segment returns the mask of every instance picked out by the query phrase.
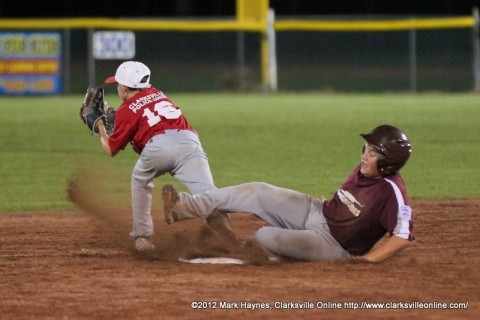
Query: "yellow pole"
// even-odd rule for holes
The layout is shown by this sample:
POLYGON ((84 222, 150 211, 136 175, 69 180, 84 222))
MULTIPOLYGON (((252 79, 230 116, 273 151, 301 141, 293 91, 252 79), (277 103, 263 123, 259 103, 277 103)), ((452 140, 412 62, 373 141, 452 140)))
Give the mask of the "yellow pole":
POLYGON ((269 5, 269 0, 237 0, 236 4, 237 6, 237 21, 242 22, 251 21, 260 22, 261 26, 261 66, 262 84, 265 89, 269 87, 269 49, 267 27, 267 17, 269 5))

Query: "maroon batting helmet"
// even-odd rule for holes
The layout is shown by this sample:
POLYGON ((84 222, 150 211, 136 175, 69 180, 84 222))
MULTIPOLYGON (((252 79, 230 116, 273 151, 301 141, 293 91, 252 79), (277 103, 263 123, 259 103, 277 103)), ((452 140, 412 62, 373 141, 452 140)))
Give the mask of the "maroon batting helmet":
POLYGON ((410 142, 404 133, 399 129, 390 125, 382 125, 377 127, 367 134, 360 134, 368 144, 375 148, 382 156, 377 160, 377 169, 381 176, 388 176, 400 170, 410 157, 411 151, 411 146, 410 142))

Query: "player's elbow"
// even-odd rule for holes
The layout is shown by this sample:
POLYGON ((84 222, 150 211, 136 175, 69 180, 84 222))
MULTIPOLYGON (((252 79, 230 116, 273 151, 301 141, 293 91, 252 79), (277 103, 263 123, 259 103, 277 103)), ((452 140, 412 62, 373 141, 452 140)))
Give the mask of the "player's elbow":
POLYGON ((108 156, 113 157, 119 152, 117 151, 113 151, 109 148, 107 148, 109 147, 105 148, 105 152, 108 156))
POLYGON ((110 157, 113 157, 115 154, 112 153, 109 149, 105 149, 105 153, 110 157))
POLYGON ((394 238, 395 244, 397 248, 397 252, 401 251, 409 246, 410 246, 413 241, 393 235, 392 238, 394 238))

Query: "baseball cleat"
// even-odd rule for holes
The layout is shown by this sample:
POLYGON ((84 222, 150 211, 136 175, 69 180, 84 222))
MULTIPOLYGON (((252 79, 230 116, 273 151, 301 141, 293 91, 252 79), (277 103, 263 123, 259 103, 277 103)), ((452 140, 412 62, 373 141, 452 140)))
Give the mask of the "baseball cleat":
POLYGON ((179 196, 174 186, 170 184, 167 184, 163 186, 162 191, 162 198, 164 206, 163 208, 164 212, 165 220, 167 224, 171 224, 180 220, 178 217, 177 213, 173 211, 173 210, 177 203, 179 199, 179 196))
POLYGON ((143 237, 139 237, 135 239, 135 250, 138 252, 146 252, 155 250, 155 246, 151 241, 150 239, 143 237))
POLYGON ((208 225, 223 239, 229 241, 233 244, 237 244, 239 243, 237 238, 230 226, 229 221, 229 217, 227 213, 219 210, 214 210, 205 220, 208 225))

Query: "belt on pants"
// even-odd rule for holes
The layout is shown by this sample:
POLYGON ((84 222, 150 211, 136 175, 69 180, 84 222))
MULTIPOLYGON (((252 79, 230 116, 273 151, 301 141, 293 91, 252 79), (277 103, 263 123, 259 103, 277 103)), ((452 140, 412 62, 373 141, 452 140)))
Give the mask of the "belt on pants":
POLYGON ((156 135, 150 139, 148 140, 147 144, 150 143, 152 143, 154 140, 155 136, 160 135, 174 135, 180 131, 182 129, 166 129, 168 130, 164 130, 164 133, 160 133, 156 135))

